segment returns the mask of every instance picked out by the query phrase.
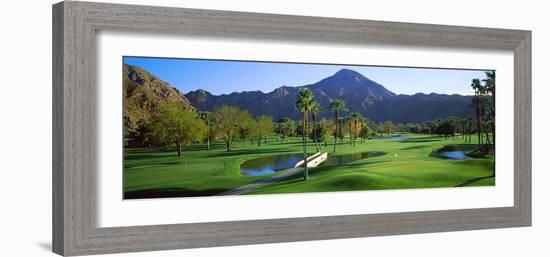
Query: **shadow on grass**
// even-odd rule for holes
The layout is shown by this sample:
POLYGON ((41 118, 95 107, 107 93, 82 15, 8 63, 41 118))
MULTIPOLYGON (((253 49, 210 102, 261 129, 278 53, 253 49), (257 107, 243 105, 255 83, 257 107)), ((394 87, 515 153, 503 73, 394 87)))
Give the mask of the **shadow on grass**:
MULTIPOLYGON (((191 144, 193 145, 188 145, 184 147, 184 152, 185 150, 198 151, 207 151, 207 145, 205 144, 191 144)), ((210 151, 215 150, 222 150, 226 148, 225 144, 217 143, 211 143, 210 146, 210 151)))
POLYGON ((188 197, 209 196, 213 196, 219 193, 229 190, 228 188, 215 188, 204 190, 192 190, 185 188, 165 188, 161 189, 152 189, 124 192, 124 200, 135 199, 162 198, 188 197))
POLYGON ((444 139, 442 138, 440 139, 412 139, 400 141, 398 142, 402 143, 414 143, 431 142, 440 141, 444 139))
POLYGON ((349 163, 342 165, 332 165, 330 166, 322 167, 322 169, 319 169, 319 172, 330 172, 334 170, 335 169, 343 167, 350 168, 354 168, 354 169, 367 166, 369 165, 381 163, 385 162, 389 162, 389 160, 383 160, 377 159, 379 160, 373 160, 371 159, 370 161, 366 163, 364 162, 359 162, 362 160, 359 160, 355 162, 349 163))
POLYGON ((475 178, 468 180, 465 182, 455 186, 456 187, 462 187, 467 186, 473 183, 477 182, 481 180, 490 178, 494 178, 494 176, 492 175, 488 176, 487 176, 475 178))
POLYGON ((426 148, 430 146, 428 145, 416 145, 418 146, 414 146, 404 147, 400 149, 402 150, 412 150, 426 148))
POLYGON ((267 144, 270 145, 301 145, 302 143, 302 141, 290 141, 281 140, 277 141, 271 141, 267 144))
POLYGON ((125 153, 133 154, 157 152, 161 153, 162 152, 171 152, 175 151, 175 149, 169 148, 124 148, 125 153))
POLYGON ((277 153, 288 152, 288 150, 284 149, 244 149, 240 150, 232 150, 228 152, 227 151, 216 153, 212 153, 208 156, 213 157, 224 157, 240 155, 257 154, 264 154, 277 153))
POLYGON ((166 158, 170 158, 175 156, 175 152, 174 150, 174 155, 165 155, 147 154, 133 154, 135 153, 129 154, 125 154, 124 156, 124 160, 136 160, 151 159, 166 158))
POLYGON ((175 162, 164 162, 159 164, 166 165, 170 165, 181 164, 182 162, 183 161, 179 161, 175 162))
MULTIPOLYGON (((341 165, 322 166, 308 169, 308 176, 321 176, 326 173, 333 172, 340 168, 356 168, 363 167, 374 164, 385 162, 389 160, 371 160, 367 163, 362 162, 358 162, 362 160, 358 160, 358 161, 341 165)), ((285 184, 290 183, 303 182, 303 172, 298 172, 275 183, 283 183, 285 184)), ((375 157, 370 157, 373 158, 375 157)))

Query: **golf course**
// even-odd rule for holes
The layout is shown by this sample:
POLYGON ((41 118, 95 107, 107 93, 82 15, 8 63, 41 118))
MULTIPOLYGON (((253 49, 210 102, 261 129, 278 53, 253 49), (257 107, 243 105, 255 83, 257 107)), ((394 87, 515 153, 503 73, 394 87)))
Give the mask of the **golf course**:
MULTIPOLYGON (((369 157, 340 165, 324 165, 309 169, 309 180, 304 180, 301 172, 245 193, 252 194, 319 192, 365 190, 447 187, 466 186, 488 186, 496 184, 493 176, 494 158, 490 155, 480 158, 453 159, 442 156, 435 156, 433 152, 450 145, 469 145, 460 137, 446 139, 436 135, 403 133, 396 135, 358 142, 354 146, 349 144, 349 140, 337 145, 337 152, 332 152, 332 144, 321 148, 332 156, 369 152, 384 153, 374 157, 369 157)), ((217 142, 211 145, 211 150, 207 152, 204 144, 189 145, 181 157, 177 157, 174 150, 125 149, 124 185, 125 199, 140 198, 200 196, 214 195, 274 176, 278 173, 254 176, 241 175, 241 165, 246 161, 268 156, 292 154, 300 154, 302 150, 302 139, 297 137, 284 139, 268 138, 266 144, 259 147, 243 141, 234 142, 232 151, 226 152, 224 142, 217 142)), ((307 149, 312 155, 316 150, 312 143, 307 149)))
POLYGON ((495 178, 495 71, 335 65, 137 57, 125 57, 123 68, 123 185, 124 199, 275 194, 376 190, 495 186, 495 178), (411 94, 396 93, 362 74, 374 75, 399 91, 411 94), (316 82, 299 86, 287 86, 283 83, 305 83, 316 82))

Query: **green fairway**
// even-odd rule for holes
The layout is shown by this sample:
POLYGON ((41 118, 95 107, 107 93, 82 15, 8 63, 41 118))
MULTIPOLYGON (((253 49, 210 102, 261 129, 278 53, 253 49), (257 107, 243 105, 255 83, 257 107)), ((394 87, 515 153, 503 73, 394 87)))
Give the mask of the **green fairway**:
MULTIPOLYGON (((462 138, 447 139, 435 135, 401 134, 404 140, 368 140, 364 142, 357 141, 355 146, 349 145, 349 138, 345 139, 343 144, 338 144, 336 153, 332 152, 333 144, 323 145, 321 151, 334 155, 368 152, 385 152, 382 156, 370 157, 340 166, 334 166, 311 168, 309 174, 309 180, 303 181, 301 172, 245 193, 252 194, 311 192, 419 188, 467 186, 487 186, 496 184, 492 176, 494 164, 493 156, 463 160, 453 160, 431 157, 431 152, 447 145, 460 145, 465 143, 462 138)), ((245 176, 240 174, 240 165, 245 161, 265 156, 294 153, 302 152, 302 138, 277 139, 270 138, 267 143, 260 146, 241 141, 234 141, 231 152, 226 152, 224 142, 214 142, 210 151, 206 151, 206 145, 194 144, 184 148, 182 155, 178 158, 175 151, 148 149, 124 149, 124 185, 125 199, 140 198, 213 195, 265 179, 275 175, 245 176)), ((308 150, 311 155, 316 151, 311 141, 308 150)))

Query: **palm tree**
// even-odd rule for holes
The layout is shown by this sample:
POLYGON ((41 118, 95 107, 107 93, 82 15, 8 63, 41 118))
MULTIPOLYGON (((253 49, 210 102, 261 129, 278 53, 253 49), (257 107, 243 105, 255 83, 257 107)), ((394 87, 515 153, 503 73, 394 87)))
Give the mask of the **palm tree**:
POLYGON ((472 97, 472 103, 475 109, 476 115, 476 123, 478 138, 478 146, 481 145, 481 106, 482 102, 481 98, 481 94, 484 90, 482 85, 481 84, 479 79, 473 79, 472 82, 471 86, 475 91, 475 95, 473 99, 472 97))
POLYGON ((320 152, 320 147, 318 143, 317 134, 317 127, 318 129, 317 122, 317 114, 322 111, 321 108, 320 104, 316 101, 314 101, 311 107, 311 112, 313 123, 313 133, 314 141, 316 148, 317 152, 320 152))
POLYGON ((471 117, 467 119, 467 123, 468 139, 468 143, 471 143, 472 135, 473 123, 474 125, 473 117, 472 119, 471 117))
POLYGON ((352 121, 351 117, 349 118, 348 119, 348 126, 350 137, 350 145, 354 144, 353 143, 352 126, 352 121))
POLYGON ((464 141, 465 144, 467 142, 468 124, 468 120, 466 119, 461 119, 460 122, 460 127, 462 138, 464 141))
POLYGON ((200 118, 206 122, 207 128, 206 132, 207 146, 207 151, 211 150, 210 149, 210 137, 211 117, 210 112, 206 111, 204 112, 200 112, 200 118))
POLYGON ((492 103, 494 107, 495 88, 495 80, 496 76, 495 71, 489 71, 485 72, 487 78, 482 80, 485 84, 485 92, 489 92, 491 94, 493 102, 492 103))
POLYGON ((302 113, 302 136, 303 140, 304 162, 304 180, 308 180, 307 153, 307 130, 308 132, 307 126, 308 112, 310 112, 315 101, 312 91, 308 88, 303 87, 299 91, 295 103, 296 108, 302 113))
POLYGON ((357 130, 359 134, 360 140, 360 142, 365 142, 365 136, 364 138, 361 134, 364 128, 366 128, 368 125, 368 119, 364 117, 360 116, 358 119, 359 125, 359 130, 357 130))
MULTIPOLYGON (((493 149, 496 149, 495 120, 495 109, 496 111, 495 102, 495 96, 496 76, 495 71, 487 71, 489 72, 485 72, 487 78, 483 80, 485 83, 485 87, 486 91, 490 92, 491 96, 491 102, 492 108, 490 114, 489 123, 491 127, 492 132, 493 144, 493 149)), ((495 176, 495 171, 493 168, 493 176, 495 176)))
POLYGON ((487 127, 491 126, 492 116, 490 110, 488 113, 487 108, 488 105, 489 107, 489 99, 485 96, 480 96, 479 101, 481 116, 482 125, 482 129, 485 133, 486 139, 486 143, 487 145, 491 145, 490 141, 487 127))
POLYGON ((360 122, 363 118, 361 114, 356 112, 353 112, 351 115, 352 120, 353 118, 354 124, 354 128, 353 145, 355 146, 356 141, 357 137, 357 126, 358 122, 360 122))
POLYGON ((334 112, 335 116, 336 127, 336 131, 334 135, 334 145, 333 152, 336 152, 336 146, 337 138, 340 132, 341 132, 339 119, 339 115, 340 111, 347 111, 347 109, 344 101, 337 99, 333 99, 330 103, 331 110, 334 112))
POLYGON ((495 127, 494 122, 495 110, 495 86, 496 80, 495 82, 496 76, 495 71, 487 71, 486 73, 485 71, 486 77, 487 78, 482 81, 485 82, 485 91, 490 93, 491 95, 491 104, 492 110, 491 108, 490 114, 492 117, 492 123, 490 123, 492 129, 493 145, 494 147, 495 143, 495 127))

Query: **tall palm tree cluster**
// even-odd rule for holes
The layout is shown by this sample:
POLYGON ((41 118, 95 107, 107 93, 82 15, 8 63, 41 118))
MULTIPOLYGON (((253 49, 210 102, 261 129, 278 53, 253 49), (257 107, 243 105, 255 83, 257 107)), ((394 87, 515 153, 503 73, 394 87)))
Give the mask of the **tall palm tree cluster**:
MULTIPOLYGON (((311 119, 313 124, 312 133, 312 138, 317 152, 321 152, 321 147, 318 134, 323 124, 319 124, 319 114, 325 111, 318 102, 309 88, 304 87, 299 90, 296 97, 295 106, 297 110, 301 112, 301 121, 302 125, 301 130, 304 155, 304 172, 303 176, 306 181, 308 178, 308 171, 307 164, 308 160, 307 149, 307 139, 309 132, 308 123, 309 115, 311 112, 311 119)), ((342 126, 347 123, 350 139, 350 145, 356 146, 357 137, 366 138, 369 133, 362 133, 365 131, 372 131, 368 126, 368 120, 359 113, 355 112, 351 113, 348 117, 341 117, 342 112, 348 112, 344 101, 337 99, 330 100, 330 110, 334 115, 334 127, 332 135, 334 136, 333 152, 336 152, 336 147, 338 138, 343 139, 344 132, 342 126)), ((287 127, 285 124, 285 120, 281 120, 281 132, 287 127)))
POLYGON ((336 99, 330 102, 330 107, 333 112, 334 112, 335 118, 336 129, 334 133, 334 145, 333 152, 337 151, 336 150, 337 137, 343 134, 342 132, 341 125, 340 114, 342 111, 346 111, 348 110, 345 105, 344 101, 336 99))
POLYGON ((494 150, 495 138, 495 71, 486 71, 486 78, 482 80, 476 78, 472 80, 471 86, 476 93, 472 99, 472 104, 475 110, 475 123, 478 140, 478 145, 486 148, 487 151, 491 146, 494 150), (485 137, 482 135, 485 134, 485 137))
POLYGON ((309 88, 301 88, 298 93, 295 103, 296 108, 302 113, 302 138, 303 142, 304 164, 304 172, 303 174, 304 180, 308 180, 308 170, 307 163, 308 165, 307 158, 308 158, 307 153, 307 138, 306 140, 308 129, 308 113, 312 111, 316 102, 312 92, 309 88))

